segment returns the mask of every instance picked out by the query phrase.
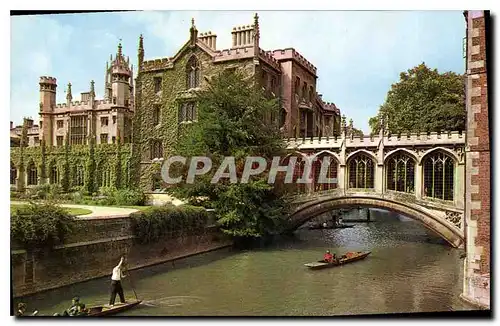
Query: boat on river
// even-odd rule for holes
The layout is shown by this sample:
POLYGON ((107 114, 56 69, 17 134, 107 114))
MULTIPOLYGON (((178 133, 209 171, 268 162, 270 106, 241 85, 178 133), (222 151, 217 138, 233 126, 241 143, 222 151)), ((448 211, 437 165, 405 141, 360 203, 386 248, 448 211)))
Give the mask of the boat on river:
POLYGON ((363 252, 359 251, 361 252, 349 252, 345 254, 345 258, 341 258, 336 261, 337 262, 328 263, 323 260, 315 262, 305 264, 305 266, 309 268, 314 270, 319 269, 329 268, 343 265, 366 258, 371 252, 363 252))
POLYGON ((142 302, 142 300, 138 300, 136 301, 124 303, 116 303, 114 306, 104 305, 89 307, 88 310, 88 316, 92 317, 97 316, 108 316, 116 314, 133 308, 138 305, 142 302))

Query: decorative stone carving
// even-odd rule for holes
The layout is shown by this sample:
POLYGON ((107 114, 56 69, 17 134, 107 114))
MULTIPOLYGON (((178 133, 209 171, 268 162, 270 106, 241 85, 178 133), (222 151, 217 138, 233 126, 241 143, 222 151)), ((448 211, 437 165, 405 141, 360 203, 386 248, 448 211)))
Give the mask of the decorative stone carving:
POLYGON ((450 221, 452 223, 460 229, 461 227, 462 222, 462 218, 463 214, 458 212, 446 211, 446 220, 450 221))

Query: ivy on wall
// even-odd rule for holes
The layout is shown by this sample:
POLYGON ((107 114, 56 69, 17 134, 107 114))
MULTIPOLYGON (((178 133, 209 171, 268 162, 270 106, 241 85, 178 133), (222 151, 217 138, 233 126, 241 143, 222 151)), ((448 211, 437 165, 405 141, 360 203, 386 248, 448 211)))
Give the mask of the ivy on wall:
POLYGON ((73 187, 77 186, 77 178, 78 170, 84 169, 83 173, 84 177, 84 188, 91 194, 98 191, 100 184, 96 183, 98 173, 103 171, 96 171, 96 162, 99 162, 106 167, 111 179, 116 181, 116 175, 120 173, 120 188, 130 188, 134 186, 121 176, 126 175, 128 167, 127 162, 131 156, 131 144, 103 144, 95 145, 91 141, 89 146, 85 145, 67 145, 60 147, 46 147, 45 153, 42 156, 42 146, 32 147, 19 147, 11 148, 11 161, 19 172, 21 183, 18 180, 17 191, 24 191, 25 186, 23 182, 26 178, 25 166, 32 161, 38 168, 38 176, 42 175, 42 167, 45 166, 49 176, 48 181, 51 182, 51 176, 54 166, 59 175, 59 182, 64 190, 65 183, 68 191, 73 187))
POLYGON ((175 61, 173 68, 163 70, 139 72, 136 83, 136 111, 134 117, 134 131, 134 147, 132 157, 132 174, 143 190, 150 191, 153 187, 153 179, 159 172, 158 165, 151 162, 150 151, 150 144, 157 139, 162 142, 164 159, 173 151, 178 136, 180 124, 179 125, 178 111, 180 104, 194 97, 194 90, 187 90, 187 77, 186 68, 189 61, 194 55, 200 64, 200 75, 199 79, 201 88, 207 87, 207 80, 227 68, 238 68, 253 75, 253 57, 242 61, 231 61, 214 64, 211 57, 205 52, 198 48, 187 48, 183 54, 175 61), (154 83, 155 77, 162 77, 161 92, 155 93, 154 83), (153 116, 156 105, 160 105, 160 123, 156 125, 153 116))

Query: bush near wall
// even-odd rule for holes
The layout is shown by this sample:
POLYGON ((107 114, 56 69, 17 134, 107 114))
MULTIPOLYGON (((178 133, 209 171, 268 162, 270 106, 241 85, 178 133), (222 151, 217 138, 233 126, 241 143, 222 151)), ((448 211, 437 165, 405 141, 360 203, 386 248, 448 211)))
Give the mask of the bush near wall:
POLYGON ((27 249, 37 249, 50 248, 58 244, 62 244, 65 238, 73 231, 75 219, 63 208, 51 202, 42 204, 30 203, 29 205, 18 207, 11 215, 11 236, 12 240, 22 245, 27 249))
POLYGON ((131 215, 134 235, 139 243, 144 244, 156 242, 168 235, 172 237, 187 233, 191 234, 203 229, 207 226, 208 218, 208 213, 205 208, 186 205, 179 206, 169 205, 161 207, 152 207, 144 211, 136 212, 131 215))

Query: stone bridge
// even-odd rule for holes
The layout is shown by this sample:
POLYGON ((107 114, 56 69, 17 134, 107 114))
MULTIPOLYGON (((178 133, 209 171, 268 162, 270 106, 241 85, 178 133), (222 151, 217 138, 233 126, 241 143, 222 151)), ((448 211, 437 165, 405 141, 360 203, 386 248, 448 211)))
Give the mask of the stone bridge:
POLYGON ((385 209, 403 214, 416 220, 439 235, 455 247, 462 247, 464 243, 464 164, 465 138, 461 132, 427 133, 423 134, 415 133, 396 135, 385 135, 381 132, 378 136, 348 137, 344 134, 338 137, 299 139, 288 139, 288 148, 291 152, 287 158, 296 157, 297 161, 294 176, 295 180, 309 172, 309 182, 295 185, 294 207, 289 218, 288 230, 294 230, 316 216, 333 209, 352 207, 369 207, 385 209), (329 178, 326 182, 320 178, 320 174, 329 178), (309 171, 305 167, 307 162, 311 162, 309 171))

